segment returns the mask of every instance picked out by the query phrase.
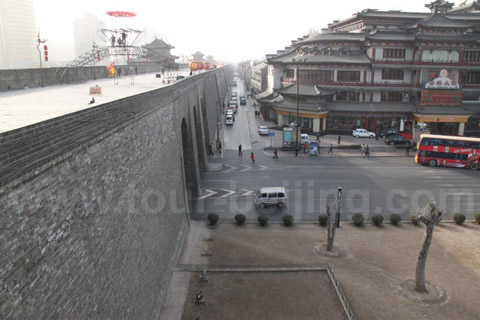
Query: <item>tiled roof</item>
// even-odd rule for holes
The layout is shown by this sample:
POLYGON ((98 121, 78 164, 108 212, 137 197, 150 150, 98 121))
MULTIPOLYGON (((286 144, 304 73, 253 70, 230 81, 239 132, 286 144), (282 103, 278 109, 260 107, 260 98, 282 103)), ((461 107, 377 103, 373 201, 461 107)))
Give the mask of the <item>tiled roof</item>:
POLYGON ((266 99, 270 99, 276 96, 277 96, 277 94, 271 90, 267 90, 265 91, 260 93, 254 96, 256 100, 266 99))
POLYGON ((380 31, 375 32, 377 33, 367 35, 366 37, 368 40, 385 41, 412 41, 416 38, 413 34, 409 34, 404 32, 398 32, 380 31))
POLYGON ((276 62, 288 64, 296 64, 296 62, 292 61, 293 57, 298 62, 302 64, 317 63, 340 63, 363 64, 367 64, 371 63, 368 57, 363 53, 359 51, 353 51, 348 55, 339 55, 337 51, 336 53, 331 55, 326 54, 324 55, 319 53, 312 55, 298 55, 294 52, 284 56, 269 60, 269 62, 276 62))
MULTIPOLYGON (((323 112, 327 111, 325 107, 322 103, 318 102, 300 101, 299 104, 299 110, 302 111, 319 112, 323 112)), ((286 109, 291 109, 292 111, 296 111, 297 107, 297 102, 293 100, 287 99, 283 99, 281 100, 273 103, 273 107, 275 108, 286 109)))
POLYGON ((416 109, 414 113, 418 114, 429 115, 470 115, 473 113, 460 106, 459 107, 445 106, 423 106, 421 107, 416 109))
POLYGON ((464 108, 470 112, 474 114, 479 115, 480 113, 480 102, 476 103, 465 103, 464 101, 464 108))
POLYGON ((377 103, 347 102, 329 102, 327 105, 329 111, 357 112, 396 112, 394 113, 402 112, 406 113, 409 112, 413 112, 414 109, 412 105, 407 103, 387 103, 383 102, 381 103, 377 103))
POLYGON ((419 40, 430 41, 439 41, 458 42, 468 42, 480 40, 480 35, 478 34, 461 34, 459 35, 418 35, 415 37, 419 40))
POLYGON ((436 13, 432 14, 432 15, 425 19, 420 21, 411 27, 415 28, 420 27, 418 26, 429 28, 463 28, 465 29, 471 27, 471 24, 467 24, 462 22, 452 20, 448 18, 443 15, 436 13))
MULTIPOLYGON (((315 96, 330 95, 334 94, 334 91, 326 90, 319 89, 318 87, 314 85, 310 85, 300 84, 298 87, 299 95, 302 96, 315 96)), ((297 93, 297 88, 296 84, 291 84, 289 85, 279 89, 274 90, 283 95, 296 95, 297 93)))
POLYGON ((174 47, 168 44, 161 39, 154 38, 156 39, 151 42, 151 43, 144 45, 144 47, 149 48, 163 48, 165 47, 173 49, 174 47))
POLYGON ((313 42, 326 41, 339 41, 337 40, 346 41, 360 41, 360 42, 365 40, 365 34, 361 33, 319 33, 321 34, 317 34, 313 35, 306 39, 302 41, 298 42, 298 44, 304 44, 313 42))

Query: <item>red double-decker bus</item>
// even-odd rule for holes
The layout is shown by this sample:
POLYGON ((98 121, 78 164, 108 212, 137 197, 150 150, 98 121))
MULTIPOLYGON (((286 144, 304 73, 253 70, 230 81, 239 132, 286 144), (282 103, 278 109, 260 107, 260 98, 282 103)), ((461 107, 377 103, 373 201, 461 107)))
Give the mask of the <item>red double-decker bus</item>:
POLYGON ((415 162, 423 165, 436 166, 440 166, 478 169, 478 156, 480 153, 480 138, 475 138, 456 136, 435 135, 429 134, 421 134, 419 142, 417 146, 418 150, 415 157, 415 162))

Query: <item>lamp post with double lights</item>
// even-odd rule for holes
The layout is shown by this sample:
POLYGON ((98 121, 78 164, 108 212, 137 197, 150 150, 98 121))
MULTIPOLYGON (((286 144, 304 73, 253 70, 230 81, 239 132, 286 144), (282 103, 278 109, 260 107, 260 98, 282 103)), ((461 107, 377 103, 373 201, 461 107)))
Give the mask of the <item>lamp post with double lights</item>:
MULTIPOLYGON (((39 54, 40 68, 41 87, 44 87, 43 71, 42 60, 42 56, 41 52, 40 47, 41 44, 45 44, 47 41, 47 39, 42 39, 40 38, 40 34, 38 34, 37 43, 37 49, 39 54)), ((46 45, 44 45, 44 55, 45 61, 48 61, 48 49, 46 45)))
POLYGON ((95 64, 97 57, 98 53, 96 52, 98 48, 98 45, 94 42, 92 46, 93 64, 93 77, 95 81, 96 79, 96 72, 95 67, 96 69, 96 62, 95 64))
POLYGON ((306 57, 305 59, 300 59, 292 58, 292 60, 295 64, 296 61, 296 77, 297 91, 296 98, 297 102, 296 119, 296 148, 295 155, 297 158, 298 154, 299 148, 298 142, 299 144, 299 124, 300 126, 299 119, 299 63, 302 62, 306 61, 306 57))

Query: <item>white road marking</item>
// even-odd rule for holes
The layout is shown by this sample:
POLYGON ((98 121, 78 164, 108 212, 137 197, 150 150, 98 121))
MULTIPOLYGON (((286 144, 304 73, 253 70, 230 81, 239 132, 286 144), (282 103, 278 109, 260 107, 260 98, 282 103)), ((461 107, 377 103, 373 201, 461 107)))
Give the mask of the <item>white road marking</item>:
POLYGON ((211 196, 218 193, 218 192, 208 189, 205 189, 206 192, 209 192, 207 194, 203 195, 200 197, 197 198, 199 199, 203 199, 211 196))
POLYGON ((224 164, 224 166, 231 168, 222 172, 225 172, 223 173, 230 172, 237 169, 238 168, 233 166, 226 164, 224 164))
POLYGON ((222 190, 228 192, 228 193, 219 197, 220 198, 224 198, 229 196, 235 193, 236 192, 231 190, 220 188, 218 189, 222 190))

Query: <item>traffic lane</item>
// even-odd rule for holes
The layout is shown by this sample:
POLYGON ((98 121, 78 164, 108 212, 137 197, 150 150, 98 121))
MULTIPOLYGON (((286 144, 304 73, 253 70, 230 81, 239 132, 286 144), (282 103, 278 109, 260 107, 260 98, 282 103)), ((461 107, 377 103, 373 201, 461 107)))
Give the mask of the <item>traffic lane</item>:
POLYGON ((275 169, 267 168, 263 173, 253 172, 245 172, 240 175, 233 173, 226 174, 220 179, 212 179, 212 176, 204 177, 203 186, 222 188, 233 190, 239 189, 252 190, 267 186, 284 186, 294 193, 290 200, 297 211, 311 218, 314 213, 320 211, 324 212, 326 204, 335 200, 336 189, 339 185, 344 189, 345 212, 352 213, 361 212, 367 215, 374 213, 380 213, 386 215, 393 213, 400 213, 405 220, 413 209, 423 208, 431 199, 437 201, 448 217, 455 212, 462 212, 470 216, 479 211, 478 202, 479 190, 475 181, 479 173, 474 171, 474 176, 465 177, 463 172, 453 169, 445 172, 438 178, 455 183, 439 183, 432 185, 431 180, 437 176, 431 174, 429 168, 418 166, 377 167, 364 165, 361 170, 348 166, 322 167, 314 168, 310 167, 294 166, 296 170, 286 170, 291 173, 289 177, 272 173, 275 169), (349 175, 352 179, 339 179, 335 176, 345 177, 349 175), (323 178, 317 180, 320 171, 323 178), (299 195, 295 195, 297 190, 301 190, 299 195), (301 179, 307 176, 311 179, 301 179), (293 171, 294 177, 290 177, 293 171))
MULTIPOLYGON (((469 197, 463 193, 457 193, 453 190, 434 190, 430 192, 418 193, 418 191, 408 192, 390 192, 382 193, 377 190, 365 189, 350 189, 342 188, 342 220, 350 220, 353 213, 362 213, 367 220, 374 214, 381 214, 387 219, 391 213, 399 213, 403 220, 407 220, 411 213, 426 206, 429 200, 433 198, 445 212, 444 217, 449 220, 453 213, 460 212, 465 213, 470 220, 473 214, 480 211, 478 203, 479 194, 469 197), (471 203, 465 200, 471 198, 471 203)), ((307 188, 291 189, 287 192, 289 198, 287 207, 281 208, 273 207, 265 209, 256 208, 253 201, 253 195, 244 196, 238 195, 221 198, 208 198, 194 201, 192 219, 205 219, 208 213, 214 212, 219 213, 221 217, 232 218, 239 213, 245 214, 248 219, 255 219, 262 214, 269 214, 272 218, 279 219, 286 214, 292 214, 297 221, 316 221, 319 214, 325 214, 327 203, 334 211, 337 189, 333 187, 329 188, 312 190, 307 188)))

